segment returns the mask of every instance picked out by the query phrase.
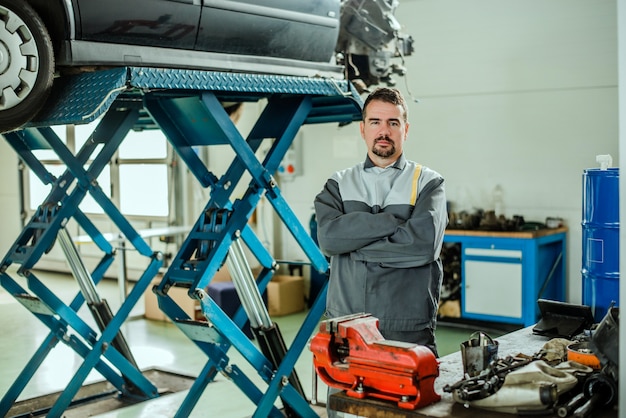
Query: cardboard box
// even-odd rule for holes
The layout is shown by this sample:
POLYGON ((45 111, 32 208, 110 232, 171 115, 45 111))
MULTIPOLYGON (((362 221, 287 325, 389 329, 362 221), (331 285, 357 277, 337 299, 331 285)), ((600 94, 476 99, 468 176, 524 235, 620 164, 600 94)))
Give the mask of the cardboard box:
MULTIPOLYGON (((188 289, 180 287, 171 287, 168 292, 168 294, 181 308, 191 319, 202 320, 206 320, 201 310, 200 304, 198 300, 190 298, 188 294, 188 289)), ((170 321, 163 311, 159 308, 156 294, 152 290, 153 286, 158 285, 161 281, 161 277, 153 280, 144 295, 145 307, 144 317, 148 319, 164 321, 170 321)))
POLYGON ((277 275, 272 278, 267 287, 268 311, 271 316, 280 316, 300 312, 304 309, 305 305, 304 296, 304 279, 300 276, 277 275))
MULTIPOLYGON (((231 282, 232 280, 230 273, 226 264, 223 264, 220 268, 212 278, 210 283, 231 282)), ((262 268, 257 266, 250 269, 254 277, 258 275, 262 268)))
POLYGON ((211 280, 211 283, 222 282, 229 282, 232 280, 227 267, 225 263, 216 273, 211 280))
MULTIPOLYGON (((202 312, 199 301, 189 297, 187 288, 177 287, 170 287, 168 294, 187 314, 190 318, 198 320, 206 320, 202 312)), ((156 320, 169 321, 165 314, 159 309, 157 298, 152 290, 152 286, 160 284, 163 278, 162 273, 155 277, 146 291, 144 296, 145 306, 144 318, 148 319, 152 319, 156 320)), ((231 282, 231 278, 227 266, 223 265, 217 272, 212 279, 209 285, 214 284, 231 282)), ((261 270, 258 266, 252 269, 252 274, 256 277, 261 270)))
POLYGON ((458 300, 448 300, 442 303, 439 303, 438 314, 441 318, 445 317, 460 318, 461 314, 460 301, 458 300))

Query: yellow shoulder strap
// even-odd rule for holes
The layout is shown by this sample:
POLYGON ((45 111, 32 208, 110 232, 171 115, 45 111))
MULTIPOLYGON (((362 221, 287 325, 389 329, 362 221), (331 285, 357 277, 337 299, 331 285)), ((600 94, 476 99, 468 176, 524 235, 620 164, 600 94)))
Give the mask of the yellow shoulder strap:
POLYGON ((413 174, 412 190, 412 194, 410 202, 411 206, 414 206, 416 202, 418 194, 418 182, 421 172, 422 166, 418 164, 415 169, 414 176, 413 174))

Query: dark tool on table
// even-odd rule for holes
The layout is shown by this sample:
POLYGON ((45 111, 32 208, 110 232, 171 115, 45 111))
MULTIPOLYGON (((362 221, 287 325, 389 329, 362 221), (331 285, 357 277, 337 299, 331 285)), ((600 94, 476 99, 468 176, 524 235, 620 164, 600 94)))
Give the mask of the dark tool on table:
POLYGON ((537 302, 541 315, 541 319, 532 330, 536 334, 554 338, 559 337, 570 339, 592 326, 595 322, 590 306, 581 305, 544 299, 539 299, 537 302))
POLYGON ((573 397, 570 401, 556 409, 557 415, 562 418, 570 417, 577 418, 586 418, 591 416, 591 413, 599 409, 604 409, 612 407, 617 398, 617 384, 612 378, 600 372, 596 372, 589 376, 584 382, 582 392, 573 397))

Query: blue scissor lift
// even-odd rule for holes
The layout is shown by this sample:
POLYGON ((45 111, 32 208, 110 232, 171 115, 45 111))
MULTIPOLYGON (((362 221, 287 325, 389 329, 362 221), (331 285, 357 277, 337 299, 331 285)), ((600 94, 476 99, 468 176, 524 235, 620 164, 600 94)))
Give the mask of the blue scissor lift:
POLYGON ((55 85, 54 99, 24 129, 4 134, 6 140, 43 183, 53 187, 0 264, 0 284, 49 328, 50 333, 0 402, 0 415, 5 415, 51 350, 61 340, 85 359, 76 373, 47 413, 51 417, 59 417, 70 405, 88 374, 95 368, 123 395, 145 400, 159 396, 157 389, 138 369, 119 329, 162 265, 162 254, 153 251, 104 193, 95 181, 131 128, 159 127, 202 187, 210 188, 210 197, 161 281, 154 289, 161 309, 208 357, 175 416, 188 417, 208 384, 220 373, 230 378, 257 407, 254 417, 285 416, 275 405, 279 396, 288 416, 316 417, 300 387, 294 367, 324 311, 325 289, 320 291, 295 339, 286 347, 275 324, 270 319, 260 297, 278 266, 247 222, 264 195, 318 272, 326 272, 328 263, 284 199, 273 177, 302 124, 347 123, 360 119, 362 101, 349 81, 332 79, 202 71, 125 67, 62 78, 55 85), (57 239, 61 242, 79 283, 96 286, 115 258, 115 250, 78 206, 88 192, 132 245, 148 259, 148 266, 114 316, 99 299, 94 300, 83 287, 69 305, 62 302, 31 270, 57 239), (206 293, 211 279, 226 261, 243 305, 231 319, 206 293), (86 231, 105 255, 90 275, 70 246, 64 228, 71 217, 86 231), (267 104, 246 139, 242 137, 227 112, 222 102, 254 102, 264 99, 267 104), (72 154, 49 126, 90 122, 102 118, 82 149, 72 154), (215 145, 230 145, 236 156, 225 173, 219 178, 199 159, 197 148, 215 145), (191 319, 167 293, 172 286, 188 288, 189 297, 198 299, 207 322, 191 319), (38 149, 52 149, 66 166, 65 172, 56 179, 32 153, 38 149), (234 364, 230 363, 227 352, 234 346, 265 382, 260 388, 234 364), (86 300, 95 315, 105 316, 96 332, 76 313, 86 300), (242 240, 263 268, 257 277, 253 277, 242 252, 242 240), (244 195, 233 200, 232 192, 245 174, 251 178, 244 195), (8 274, 7 269, 13 263, 20 265, 17 273, 26 279, 27 290, 8 274), (258 348, 241 330, 248 318, 254 327, 258 348), (273 143, 261 162, 256 152, 265 139, 273 143))

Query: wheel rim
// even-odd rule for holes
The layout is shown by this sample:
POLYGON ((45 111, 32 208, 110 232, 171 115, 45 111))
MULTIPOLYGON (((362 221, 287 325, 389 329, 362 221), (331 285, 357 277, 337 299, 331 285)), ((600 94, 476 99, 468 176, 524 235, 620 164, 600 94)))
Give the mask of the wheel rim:
POLYGON ((37 78, 39 66, 39 52, 33 34, 24 21, 16 14, 10 10, 0 6, 0 110, 10 109, 18 105, 26 99, 34 87, 37 78))

